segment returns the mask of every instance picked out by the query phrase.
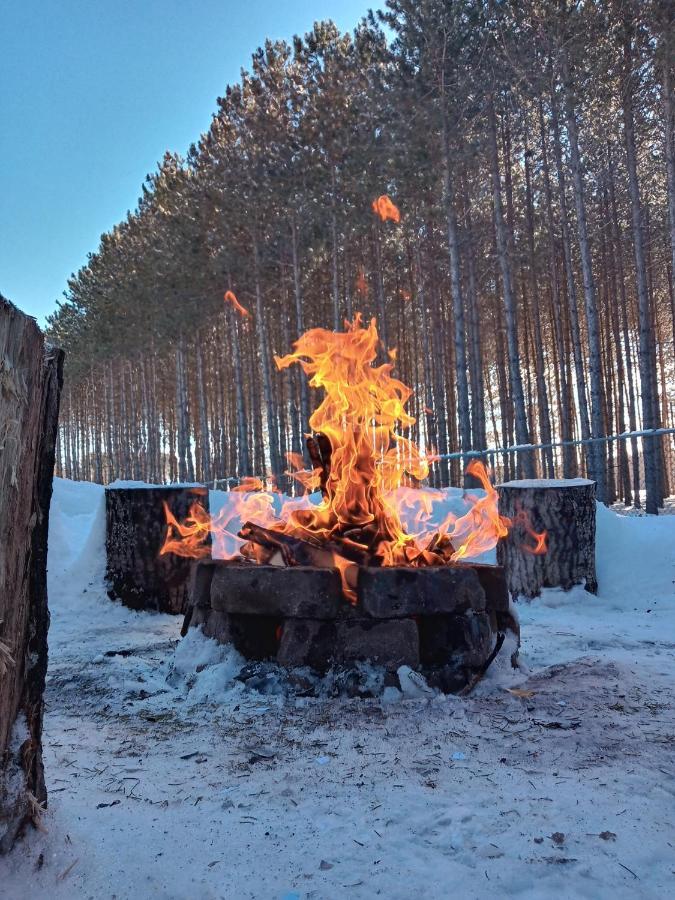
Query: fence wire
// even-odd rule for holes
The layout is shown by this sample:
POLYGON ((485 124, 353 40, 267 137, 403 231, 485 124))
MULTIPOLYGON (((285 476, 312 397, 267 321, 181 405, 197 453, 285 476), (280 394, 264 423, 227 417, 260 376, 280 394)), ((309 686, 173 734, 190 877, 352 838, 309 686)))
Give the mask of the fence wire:
MULTIPOLYGON (((547 450, 557 450, 567 447, 580 447, 619 442, 632 442, 631 454, 625 450, 624 468, 621 472, 621 460, 619 456, 607 467, 614 480, 613 488, 609 488, 605 501, 611 503, 620 498, 632 505, 641 506, 644 499, 645 483, 641 454, 636 445, 637 440, 658 439, 675 435, 675 428, 629 430, 622 433, 546 443, 536 443, 435 454, 431 458, 429 481, 430 486, 441 488, 462 484, 462 470, 471 459, 483 459, 489 464, 493 481, 501 481, 516 477, 519 465, 517 455, 547 450), (445 474, 438 469, 441 462, 454 464, 455 470, 446 469, 445 474), (513 462, 507 465, 506 457, 514 458, 513 462)), ((672 492, 672 487, 675 483, 675 440, 674 446, 664 451, 664 476, 659 503, 672 492)), ((270 479, 269 475, 258 476, 263 483, 272 485, 286 493, 294 495, 299 491, 297 481, 289 474, 270 479)), ((230 490, 241 482, 242 478, 233 476, 212 481, 214 489, 230 490)), ((582 457, 574 462, 573 472, 579 476, 585 471, 591 479, 592 473, 588 467, 588 461, 582 457)), ((558 472, 561 465, 561 459, 556 459, 554 467, 558 472)))
POLYGON ((452 453, 434 455, 434 460, 458 460, 470 458, 481 458, 516 453, 523 453, 540 450, 562 448, 568 446, 579 446, 611 442, 635 438, 654 437, 675 434, 675 428, 662 428, 660 429, 648 429, 590 438, 546 443, 514 445, 505 447, 480 450, 457 451, 452 453))

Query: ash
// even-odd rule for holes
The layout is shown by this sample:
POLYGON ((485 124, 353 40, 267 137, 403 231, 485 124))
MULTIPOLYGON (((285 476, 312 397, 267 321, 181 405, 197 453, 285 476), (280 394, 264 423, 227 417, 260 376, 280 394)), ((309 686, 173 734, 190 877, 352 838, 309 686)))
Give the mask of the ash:
POLYGON ((11 858, 0 861, 0 895, 12 898, 278 898, 282 900, 334 897, 365 898, 543 896, 610 898, 659 897, 672 895, 675 770, 675 517, 626 517, 598 507, 598 597, 550 590, 531 604, 517 604, 522 627, 521 670, 511 670, 508 653, 502 653, 469 697, 440 695, 399 669, 399 687, 384 684, 382 671, 363 665, 357 675, 362 696, 350 698, 345 673, 334 672, 319 685, 266 668, 254 670, 233 651, 194 631, 181 643, 179 618, 131 611, 108 601, 101 579, 105 561, 101 487, 56 481, 50 532, 50 660, 44 740, 49 809, 44 818, 45 833, 31 831, 11 858))

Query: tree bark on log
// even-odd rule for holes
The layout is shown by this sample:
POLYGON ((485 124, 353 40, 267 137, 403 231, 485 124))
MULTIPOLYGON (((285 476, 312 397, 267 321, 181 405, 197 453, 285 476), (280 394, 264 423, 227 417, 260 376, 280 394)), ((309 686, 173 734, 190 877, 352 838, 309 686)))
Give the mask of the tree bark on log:
POLYGON ((561 587, 566 590, 577 584, 584 583, 587 591, 597 594, 597 581, 595 565, 595 541, 596 525, 595 482, 584 479, 554 480, 513 481, 497 486, 500 514, 513 520, 513 527, 506 538, 497 545, 497 561, 505 568, 508 586, 512 597, 521 596, 528 598, 538 597, 543 587, 561 587), (528 531, 547 533, 547 551, 541 554, 532 553, 536 543, 528 531))
POLYGON ((111 487, 106 488, 106 542, 108 595, 133 609, 147 609, 176 614, 184 613, 187 607, 188 591, 187 584, 192 560, 169 553, 159 556, 167 531, 163 501, 179 523, 186 518, 193 503, 197 501, 208 512, 208 491, 201 486, 111 487))
POLYGON ((33 319, 26 317, 0 296, 0 855, 7 853, 27 823, 38 818, 47 801, 42 756, 43 697, 47 664, 47 634, 49 623, 46 570, 48 529, 63 362, 62 351, 45 347, 44 338, 33 319))

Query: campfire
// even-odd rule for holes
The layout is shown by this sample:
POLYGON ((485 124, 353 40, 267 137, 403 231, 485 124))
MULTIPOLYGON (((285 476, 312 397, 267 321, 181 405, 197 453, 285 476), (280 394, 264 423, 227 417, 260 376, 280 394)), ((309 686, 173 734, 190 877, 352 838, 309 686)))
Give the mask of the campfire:
MULTIPOLYGON (((300 364, 313 386, 325 394, 309 421, 311 432, 306 441, 311 468, 305 468, 301 455, 290 455, 290 473, 302 489, 300 496, 282 501, 259 480, 245 478, 221 513, 211 516, 197 499, 182 522, 164 505, 168 533, 160 551, 201 560, 219 558, 201 569, 210 589, 193 598, 193 607, 208 607, 227 618, 218 626, 223 636, 246 648, 246 655, 265 659, 283 640, 291 620, 333 621, 333 629, 323 629, 325 662, 355 658, 382 660, 382 650, 373 639, 363 641, 363 621, 369 634, 378 623, 381 641, 389 645, 381 626, 394 623, 399 634, 382 661, 390 665, 403 659, 418 667, 425 654, 446 669, 449 649, 469 646, 474 674, 490 657, 508 602, 497 567, 470 567, 461 562, 490 550, 507 534, 511 521, 499 514, 496 494, 483 463, 473 460, 466 469, 483 487, 482 493, 467 493, 468 511, 461 515, 447 513, 440 522, 433 511, 444 495, 423 486, 434 454, 422 451, 403 433, 416 421, 405 409, 413 391, 392 375, 396 353, 382 347, 374 319, 366 326, 359 315, 340 333, 316 327, 301 336, 290 354, 275 359, 279 369, 300 364), (242 624, 235 616, 259 620, 256 635, 242 636, 242 624), (336 621, 350 624, 342 638, 336 621), (363 645, 361 655, 352 653, 355 645, 363 645), (435 621, 422 623, 419 617, 428 615, 435 621), (320 491, 319 503, 309 497, 320 491), (269 619, 261 632, 261 618, 269 619)), ((305 645, 306 653, 280 653, 288 662, 317 662, 316 641, 306 629, 290 643, 305 645)), ((544 536, 532 533, 536 547, 543 547, 544 536)))

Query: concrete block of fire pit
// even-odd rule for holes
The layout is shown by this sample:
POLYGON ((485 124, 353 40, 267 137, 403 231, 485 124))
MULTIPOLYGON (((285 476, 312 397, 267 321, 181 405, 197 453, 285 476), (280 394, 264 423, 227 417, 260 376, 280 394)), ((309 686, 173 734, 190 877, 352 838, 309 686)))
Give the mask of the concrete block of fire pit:
POLYGON ((395 671, 402 665, 408 665, 413 668, 419 666, 419 643, 416 623, 410 619, 394 619, 387 621, 375 621, 371 619, 358 619, 330 622, 311 619, 287 619, 284 623, 276 658, 279 664, 289 667, 309 666, 322 674, 332 665, 343 665, 359 662, 368 662, 384 666, 391 671, 395 671))
POLYGON ((212 638, 222 644, 229 643, 233 641, 233 630, 230 616, 226 613, 221 612, 217 610, 205 610, 206 614, 202 629, 205 636, 212 638))
POLYGON ((193 607, 199 607, 201 606, 210 607, 211 603, 211 586, 214 572, 218 562, 211 560, 200 560, 193 563, 191 569, 188 584, 188 590, 189 604, 193 607))
POLYGON ((502 566, 473 563, 458 563, 456 568, 469 568, 475 571, 486 596, 487 609, 505 612, 509 610, 509 594, 505 571, 502 566))
POLYGON ((456 667, 479 668, 487 659, 493 647, 493 634, 488 613, 469 611, 462 615, 443 615, 424 617, 419 620, 420 659, 423 666, 436 668, 445 666, 451 660, 456 667))
POLYGON ((472 568, 461 566, 440 566, 425 568, 386 567, 380 568, 364 568, 360 570, 357 591, 363 611, 374 618, 385 619, 400 616, 425 615, 457 612, 470 608, 480 611, 486 608, 486 597, 478 575, 472 568))
POLYGON ((262 566, 221 566, 215 568, 211 586, 211 605, 213 609, 240 614, 323 619, 334 619, 342 613, 347 614, 351 608, 343 596, 339 574, 336 570, 310 567, 282 567, 262 566))
POLYGON ((333 651, 335 639, 335 625, 329 622, 312 619, 296 619, 288 619, 284 622, 277 652, 276 659, 279 664, 292 668, 308 666, 318 671, 324 671, 327 667, 328 661, 333 651))
POLYGON ((187 626, 192 627, 197 627, 205 624, 211 611, 209 607, 198 605, 188 611, 187 625, 183 628, 182 636, 184 636, 187 631, 187 626))
POLYGON ((407 665, 414 669, 419 667, 419 641, 417 625, 412 619, 392 619, 385 621, 360 620, 336 622, 336 639, 333 655, 334 661, 340 663, 351 663, 359 661, 366 661, 386 667, 389 671, 396 671, 400 666, 407 665))

